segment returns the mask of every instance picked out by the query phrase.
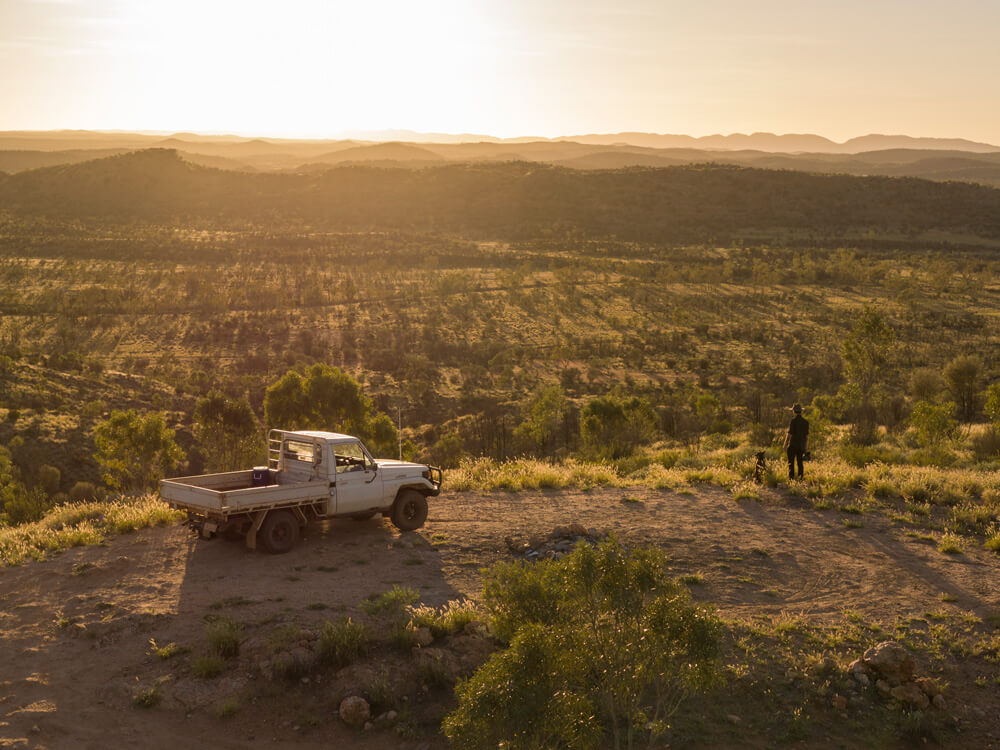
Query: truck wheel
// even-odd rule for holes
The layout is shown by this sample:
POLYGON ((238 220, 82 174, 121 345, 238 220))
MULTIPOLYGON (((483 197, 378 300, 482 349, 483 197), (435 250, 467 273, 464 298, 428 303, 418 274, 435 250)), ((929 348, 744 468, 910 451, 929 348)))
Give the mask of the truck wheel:
POLYGON ((272 554, 283 554, 291 550, 297 542, 299 537, 299 525, 297 519, 290 513, 286 511, 272 511, 267 516, 260 529, 260 537, 262 545, 266 551, 272 554))
POLYGON ((426 497, 414 490, 403 490, 397 498, 393 506, 392 515, 392 523, 402 531, 412 531, 421 527, 427 519, 428 507, 426 497))
POLYGON ((376 515, 377 511, 373 510, 371 511, 367 511, 354 513, 350 516, 352 520, 357 521, 366 521, 372 519, 376 515))

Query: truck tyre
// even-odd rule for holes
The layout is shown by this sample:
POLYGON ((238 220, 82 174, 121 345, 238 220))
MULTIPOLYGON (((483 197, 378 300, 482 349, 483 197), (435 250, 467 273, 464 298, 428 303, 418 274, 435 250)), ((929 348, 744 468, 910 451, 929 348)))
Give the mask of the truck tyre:
POLYGON ((265 550, 272 554, 284 554, 291 550, 296 544, 299 538, 299 527, 298 520, 290 513, 286 511, 273 511, 268 514, 261 527, 259 532, 262 545, 265 550))
POLYGON ((354 513, 350 516, 352 520, 357 521, 366 521, 372 519, 376 515, 377 511, 372 509, 371 511, 367 511, 354 513))
POLYGON ((392 522, 399 529, 403 531, 413 531, 423 526, 428 514, 428 507, 426 497, 415 490, 409 489, 400 492, 393 506, 392 515, 392 522))

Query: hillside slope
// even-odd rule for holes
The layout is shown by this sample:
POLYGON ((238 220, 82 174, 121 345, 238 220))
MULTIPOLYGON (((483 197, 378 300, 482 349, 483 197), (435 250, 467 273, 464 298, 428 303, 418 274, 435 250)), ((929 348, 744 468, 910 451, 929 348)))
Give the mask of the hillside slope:
POLYGON ((592 236, 654 241, 714 240, 762 232, 796 231, 811 236, 837 236, 869 232, 909 234, 931 231, 959 232, 985 238, 1000 238, 1000 190, 962 183, 936 183, 915 179, 812 174, 711 165, 583 171, 524 163, 447 165, 416 170, 394 170, 352 166, 305 174, 249 174, 198 167, 182 160, 176 151, 156 149, 92 161, 16 174, 0 179, 0 202, 15 214, 122 221, 215 221, 253 224, 262 221, 302 221, 334 229, 419 229, 498 238, 532 237, 570 231, 592 236))

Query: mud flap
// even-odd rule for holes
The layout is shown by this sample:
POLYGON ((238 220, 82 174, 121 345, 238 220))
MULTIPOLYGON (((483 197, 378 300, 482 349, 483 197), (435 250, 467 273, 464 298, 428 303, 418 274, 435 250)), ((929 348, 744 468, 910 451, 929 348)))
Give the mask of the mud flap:
POLYGON ((268 510, 262 510, 253 514, 253 522, 246 535, 246 547, 251 550, 256 550, 256 536, 267 514, 268 510))

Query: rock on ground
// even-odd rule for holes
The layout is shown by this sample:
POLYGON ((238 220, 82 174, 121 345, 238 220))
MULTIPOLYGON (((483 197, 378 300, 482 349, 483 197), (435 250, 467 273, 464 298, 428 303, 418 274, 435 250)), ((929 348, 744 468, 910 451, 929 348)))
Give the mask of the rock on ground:
POLYGON ((914 673, 915 663, 907 650, 899 644, 893 641, 885 641, 868 649, 864 654, 864 660, 867 665, 877 671, 881 676, 892 684, 898 685, 909 681, 914 673))
POLYGON ((354 727, 359 727, 364 726, 371 716, 370 707, 367 701, 363 698, 356 695, 345 697, 341 702, 339 708, 339 716, 348 725, 354 727))

